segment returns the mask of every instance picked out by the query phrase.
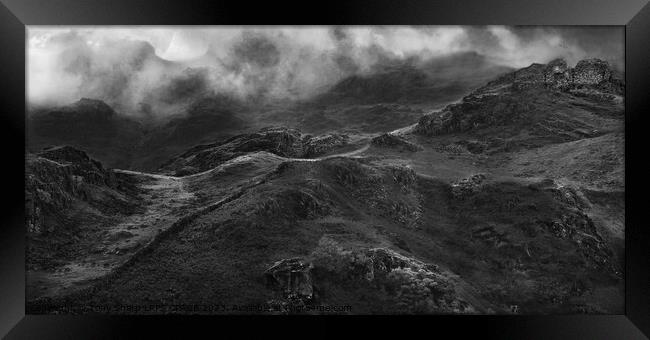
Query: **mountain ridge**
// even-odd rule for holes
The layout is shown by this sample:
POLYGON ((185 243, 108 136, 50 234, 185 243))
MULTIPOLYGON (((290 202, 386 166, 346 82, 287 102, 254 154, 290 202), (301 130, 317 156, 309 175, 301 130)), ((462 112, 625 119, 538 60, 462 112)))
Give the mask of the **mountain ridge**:
MULTIPOLYGON (((109 169, 72 147, 59 147, 28 157, 30 185, 26 187, 26 197, 41 197, 27 202, 30 221, 47 221, 36 209, 58 201, 70 183, 80 183, 89 195, 72 196, 76 206, 59 205, 58 210, 68 215, 82 210, 94 217, 88 226, 79 225, 72 233, 80 240, 58 245, 59 252, 51 251, 42 230, 71 234, 60 223, 28 231, 38 256, 29 260, 27 311, 34 313, 58 313, 62 308, 116 304, 214 304, 261 306, 259 310, 242 309, 204 312, 235 313, 320 314, 319 306, 350 305, 352 310, 337 310, 341 314, 417 314, 622 313, 624 306, 624 129, 623 84, 597 60, 582 64, 575 73, 558 60, 546 65, 532 65, 483 84, 458 101, 413 121, 389 122, 376 128, 312 134, 277 122, 273 126, 215 137, 188 148, 177 147, 177 157, 167 150, 167 160, 155 174, 109 169), (130 212, 109 216, 81 208, 103 201, 108 208, 114 204, 96 194, 110 192, 125 199, 130 212), (89 255, 75 252, 80 243, 94 251, 89 255), (53 263, 47 259, 61 253, 69 254, 53 263), (79 174, 62 170, 72 168, 87 169, 79 174), (102 179, 114 176, 118 187, 102 179)), ((402 104, 351 104, 350 113, 366 108, 380 116, 397 111, 402 104)), ((322 117, 338 118, 329 112, 322 117)))

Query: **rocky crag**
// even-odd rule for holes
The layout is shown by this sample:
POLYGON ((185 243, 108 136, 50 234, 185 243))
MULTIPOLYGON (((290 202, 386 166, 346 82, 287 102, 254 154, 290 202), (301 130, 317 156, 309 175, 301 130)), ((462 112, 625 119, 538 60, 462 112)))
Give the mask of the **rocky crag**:
POLYGON ((480 135, 482 130, 489 129, 490 137, 483 140, 492 148, 513 147, 552 142, 576 140, 580 138, 598 136, 612 127, 611 118, 622 119, 624 82, 620 73, 610 67, 606 62, 596 59, 582 60, 573 68, 568 67, 565 61, 557 59, 547 64, 536 64, 504 75, 467 95, 458 103, 449 105, 442 110, 422 117, 414 130, 417 135, 436 136, 463 133, 474 133, 480 135), (496 139, 493 131, 497 126, 502 131, 496 139), (509 139, 515 141, 514 145, 503 145, 509 139), (595 119, 588 119, 587 115, 596 115, 595 119))
POLYGON ((49 266, 60 260, 66 259, 69 254, 75 251, 75 245, 81 236, 81 229, 84 225, 93 224, 110 223, 112 216, 132 213, 137 207, 135 189, 132 182, 118 177, 84 152, 68 146, 47 149, 38 154, 27 154, 26 159, 25 200, 27 234, 30 248, 28 252, 27 266, 49 266))
POLYGON ((237 135, 224 141, 197 146, 172 159, 161 166, 160 171, 178 176, 193 174, 211 169, 227 161, 251 152, 266 151, 283 157, 296 158, 310 158, 320 156, 337 149, 349 146, 350 140, 347 135, 334 133, 315 136, 302 134, 299 130, 281 127, 268 127, 254 133, 237 135))

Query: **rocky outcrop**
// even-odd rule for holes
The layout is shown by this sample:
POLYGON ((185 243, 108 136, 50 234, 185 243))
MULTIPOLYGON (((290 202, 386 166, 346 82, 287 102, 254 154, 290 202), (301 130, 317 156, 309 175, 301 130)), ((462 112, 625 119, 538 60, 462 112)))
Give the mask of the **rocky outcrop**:
POLYGON ((596 85, 605 82, 611 81, 613 77, 613 72, 607 62, 597 59, 589 59, 587 60, 582 60, 578 62, 574 69, 571 70, 571 79, 573 84, 578 85, 596 85))
POLYGON ((46 222, 48 215, 62 210, 68 207, 78 190, 78 183, 74 178, 70 167, 65 167, 55 162, 32 155, 27 155, 26 162, 25 201, 26 225, 28 233, 38 234, 52 230, 53 224, 48 229, 46 222))
POLYGON ((301 135, 299 131, 294 129, 280 128, 265 128, 255 133, 238 135, 221 142, 196 146, 190 149, 184 153, 162 165, 160 169, 162 172, 178 176, 181 176, 203 171, 213 168, 227 161, 251 152, 264 151, 273 153, 280 156, 289 157, 295 157, 302 154, 302 148, 301 135))
POLYGON ((299 130, 295 129, 277 127, 263 128, 255 133, 238 135, 221 142, 197 146, 164 164, 160 169, 160 171, 177 176, 183 176, 211 169, 227 161, 248 153, 264 151, 288 158, 313 158, 327 153, 340 147, 346 147, 349 143, 349 136, 341 134, 328 134, 320 136, 303 135, 299 130))
POLYGON ((550 221, 543 221, 542 224, 548 231, 556 237, 570 240, 576 245, 583 255, 594 267, 605 269, 618 276, 622 275, 621 271, 613 260, 613 252, 597 230, 591 218, 580 210, 566 213, 558 218, 550 221))
POLYGON ((344 284, 349 288, 369 289, 377 294, 388 294, 394 313, 476 313, 477 310, 456 292, 453 276, 436 265, 427 263, 405 256, 386 248, 375 248, 350 251, 342 249, 331 240, 325 238, 309 260, 301 258, 291 258, 278 261, 265 271, 264 276, 268 288, 282 293, 282 298, 269 301, 270 306, 291 306, 296 311, 305 310, 305 305, 322 303, 316 292, 320 288, 323 296, 332 292, 323 291, 324 287, 332 287, 325 282, 334 279, 340 284, 344 284))
POLYGON ((342 134, 325 134, 327 135, 315 136, 316 137, 308 136, 303 139, 302 144, 303 144, 302 148, 303 150, 302 157, 314 157, 322 155, 327 153, 339 147, 348 145, 349 141, 349 136, 342 134))
POLYGON ((541 64, 535 63, 529 66, 500 77, 475 91, 475 95, 494 93, 495 88, 503 89, 504 86, 514 90, 524 90, 536 87, 543 87, 564 90, 570 90, 579 87, 590 86, 620 94, 622 91, 622 76, 612 69, 608 63, 599 59, 587 59, 579 61, 574 68, 570 68, 564 59, 556 59, 546 64, 541 64))
POLYGON ((262 216, 268 219, 284 217, 294 220, 297 218, 304 219, 311 219, 320 216, 326 215, 330 210, 327 193, 320 188, 318 183, 313 183, 313 188, 309 184, 304 188, 288 188, 276 194, 267 197, 257 204, 255 208, 251 213, 258 216, 262 216))
POLYGON ((484 152, 489 147, 491 143, 483 141, 475 140, 464 140, 457 142, 457 144, 463 147, 468 151, 474 154, 480 154, 484 152))
POLYGON ((372 139, 371 143, 373 146, 380 147, 393 148, 413 152, 420 151, 422 147, 408 141, 402 137, 392 134, 386 133, 372 139))
POLYGON ((512 81, 514 89, 521 90, 536 86, 545 83, 545 74, 547 70, 546 66, 542 64, 537 64, 535 63, 528 67, 515 72, 514 72, 512 81))
MULTIPOLYGON (((61 222, 65 220, 64 214, 75 200, 86 201, 91 204, 105 196, 102 191, 115 191, 128 188, 129 184, 118 180, 113 172, 103 168, 102 164, 92 159, 83 151, 67 146, 62 146, 47 149, 36 155, 28 154, 26 158, 26 179, 25 184, 27 227, 29 232, 39 234, 45 232, 51 232, 61 222)), ((103 210, 114 206, 118 211, 123 209, 126 202, 118 200, 110 204, 103 202, 97 206, 103 210)))
POLYGON ((82 177, 86 182, 96 184, 112 187, 116 186, 117 182, 114 173, 105 169, 101 163, 89 157, 84 151, 68 146, 59 146, 46 149, 39 153, 38 156, 54 161, 69 167, 73 175, 82 177))
POLYGON ((459 199, 463 199, 469 196, 474 193, 478 192, 486 178, 485 174, 475 174, 468 178, 462 179, 456 182, 451 185, 451 190, 453 197, 459 199))
POLYGON ((561 59, 556 59, 547 64, 544 73, 544 83, 552 87, 559 88, 564 88, 570 85, 572 81, 572 74, 570 69, 565 61, 561 59))
POLYGON ((112 221, 118 215, 134 213, 139 207, 135 184, 124 178, 120 178, 82 151, 68 146, 49 148, 38 154, 26 154, 25 203, 28 255, 26 259, 28 268, 52 268, 64 262, 79 251, 79 245, 85 231, 112 221))
POLYGON ((422 313, 429 314, 452 313, 477 313, 476 309, 456 290, 457 284, 451 273, 443 270, 434 264, 424 262, 398 253, 390 249, 384 248, 373 248, 362 250, 346 250, 330 239, 322 239, 319 248, 314 254, 314 281, 317 286, 320 280, 333 280, 360 289, 369 289, 378 293, 386 294, 394 305, 391 312, 398 313, 422 313))
POLYGON ((583 198, 579 191, 571 187, 564 186, 552 180, 547 179, 532 187, 538 190, 542 189, 550 194, 557 201, 567 207, 567 211, 556 218, 551 220, 545 220, 540 222, 543 227, 555 237, 572 241, 582 253, 595 267, 605 269, 616 275, 621 275, 621 271, 618 267, 613 259, 613 253, 606 241, 596 227, 593 221, 585 212, 589 209, 589 202, 583 198))
POLYGON ((241 135, 233 138, 226 142, 231 144, 233 151, 238 152, 266 151, 274 153, 280 156, 290 157, 294 157, 302 154, 301 132, 295 129, 281 128, 265 128, 254 134, 246 135, 241 135))
POLYGON ((432 136, 462 132, 489 127, 517 123, 523 121, 525 113, 530 112, 535 109, 535 104, 531 102, 530 98, 520 98, 519 96, 499 95, 492 95, 488 96, 472 96, 466 97, 461 103, 449 105, 441 111, 432 113, 422 117, 414 129, 414 133, 432 136))

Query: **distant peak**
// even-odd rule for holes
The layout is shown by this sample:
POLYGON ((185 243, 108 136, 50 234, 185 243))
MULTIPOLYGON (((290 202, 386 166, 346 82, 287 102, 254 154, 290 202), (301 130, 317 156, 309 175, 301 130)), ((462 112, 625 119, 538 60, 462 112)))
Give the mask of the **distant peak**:
POLYGON ((69 153, 78 154, 82 154, 86 155, 85 151, 81 150, 69 145, 57 145, 55 146, 47 147, 42 150, 41 154, 46 154, 54 152, 69 153))
POLYGON ((38 155, 45 158, 56 161, 70 162, 75 163, 79 163, 90 162, 91 160, 88 154, 84 151, 68 145, 60 145, 47 148, 41 151, 38 155))
POLYGON ((103 115, 107 117, 114 116, 115 112, 112 107, 107 104, 102 100, 87 98, 82 98, 68 107, 77 111, 90 112, 103 115))
POLYGON ((103 101, 98 99, 86 98, 81 98, 76 102, 72 105, 81 106, 103 106, 110 107, 103 101))
POLYGON ((562 58, 558 58, 554 59, 548 63, 549 65, 558 64, 567 64, 566 60, 562 58))

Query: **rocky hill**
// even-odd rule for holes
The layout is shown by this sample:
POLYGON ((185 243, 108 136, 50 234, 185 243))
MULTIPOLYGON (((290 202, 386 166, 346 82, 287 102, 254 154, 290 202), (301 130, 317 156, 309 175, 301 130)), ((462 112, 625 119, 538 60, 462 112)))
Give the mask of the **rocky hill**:
POLYGON ((85 150, 110 166, 125 166, 131 162, 137 147, 144 133, 144 128, 139 122, 118 114, 105 102, 98 100, 84 98, 70 105, 52 108, 40 108, 29 114, 27 122, 27 148, 32 152, 38 152, 44 148, 60 145, 71 145, 85 150))
POLYGON ((102 164, 92 159, 84 152, 68 146, 47 149, 40 153, 26 155, 26 180, 25 184, 26 208, 26 224, 29 247, 27 261, 27 268, 51 267, 63 262, 82 250, 81 240, 87 232, 105 223, 112 223, 115 215, 129 214, 138 209, 135 192, 135 186, 129 181, 118 177, 111 171, 104 168, 102 164))
POLYGON ((160 172, 178 175, 188 175, 212 169, 227 161, 251 152, 263 151, 272 153, 282 157, 297 158, 309 158, 324 155, 335 150, 347 150, 352 147, 349 136, 342 134, 330 134, 315 136, 302 134, 299 130, 277 127, 268 127, 254 133, 238 135, 221 142, 195 146, 177 157, 171 159, 160 168, 160 172))
POLYGON ((423 103, 452 101, 467 93, 468 89, 472 89, 497 76, 512 69, 491 63, 484 57, 475 53, 460 53, 450 56, 437 58, 425 63, 410 61, 393 62, 380 65, 372 72, 365 74, 353 75, 338 82, 315 100, 322 105, 357 104, 390 103, 416 104, 423 103))
POLYGON ((624 85, 621 77, 604 62, 599 60, 582 60, 573 69, 569 68, 563 60, 556 60, 546 65, 534 64, 528 67, 505 75, 472 92, 459 103, 450 105, 442 110, 423 117, 415 128, 416 133, 433 136, 457 133, 474 132, 480 135, 480 131, 498 126, 503 130, 502 136, 515 139, 517 144, 535 143, 538 138, 547 142, 575 140, 588 136, 595 136, 616 128, 616 121, 621 121, 623 117, 623 97, 624 85))

